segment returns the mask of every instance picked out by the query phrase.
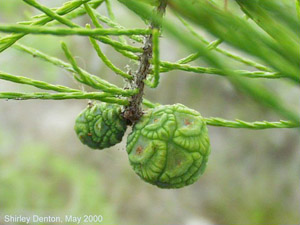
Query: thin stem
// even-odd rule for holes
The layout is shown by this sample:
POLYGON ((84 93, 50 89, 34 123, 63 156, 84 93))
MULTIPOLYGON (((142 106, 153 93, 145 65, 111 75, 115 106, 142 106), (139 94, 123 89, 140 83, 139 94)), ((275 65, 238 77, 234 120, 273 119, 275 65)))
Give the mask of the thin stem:
POLYGON ((93 25, 97 28, 103 28, 103 27, 99 22, 95 15, 94 11, 92 9, 88 4, 84 4, 85 9, 87 13, 91 19, 93 23, 93 25))
MULTIPOLYGON (((50 56, 36 49, 28 47, 24 45, 19 44, 15 44, 12 46, 16 49, 31 55, 34 57, 37 57, 41 59, 54 65, 64 69, 72 73, 76 73, 76 72, 71 64, 65 62, 55 57, 50 56)), ((83 76, 89 77, 90 80, 94 81, 96 88, 104 91, 109 90, 109 92, 113 92, 115 94, 125 96, 130 96, 138 92, 136 91, 138 90, 125 90, 118 87, 96 76, 89 73, 81 68, 80 67, 81 72, 85 75, 83 76)))
POLYGON ((127 79, 133 79, 133 77, 115 66, 103 53, 100 48, 96 41, 92 38, 89 38, 92 45, 97 53, 97 54, 106 65, 109 68, 114 72, 119 75, 127 79))
MULTIPOLYGON (((202 27, 214 35, 222 38, 229 44, 260 59, 275 70, 279 72, 299 85, 300 81, 299 74, 299 62, 300 54, 298 50, 300 47, 300 40, 294 30, 289 28, 289 26, 284 26, 282 22, 277 20, 277 16, 271 16, 265 13, 265 11, 259 5, 252 1, 235 0, 237 3, 250 6, 250 10, 254 10, 256 15, 256 21, 262 24, 260 25, 268 28, 268 32, 272 34, 275 38, 273 39, 270 35, 254 26, 245 20, 236 15, 225 12, 216 7, 214 7, 206 1, 201 5, 193 5, 190 1, 182 0, 183 1, 175 0, 170 2, 170 6, 175 10, 179 11, 197 24, 197 25, 202 27), (204 21, 211 21, 211 23, 207 23, 204 21), (237 28, 239 29, 237 33, 237 28)), ((268 4, 272 4, 275 1, 268 1, 268 4)))
POLYGON ((116 20, 115 19, 114 13, 113 13, 111 4, 110 0, 105 0, 106 4, 107 11, 109 16, 112 20, 116 20))
MULTIPOLYGON (((126 29, 128 30, 123 29, 123 30, 111 28, 109 29, 95 28, 97 29, 74 28, 70 29, 71 28, 61 28, 57 27, 55 28, 35 26, 19 25, 6 25, 0 24, 0 31, 4 32, 8 32, 32 34, 46 34, 62 36, 73 35, 85 36, 104 35, 104 36, 111 35, 119 36, 122 35, 147 35, 151 33, 151 30, 147 29, 126 29)), ((133 52, 141 52, 140 48, 138 48, 131 46, 130 49, 133 52)))
POLYGON ((116 93, 116 91, 120 93, 121 96, 121 93, 114 88, 108 88, 104 83, 100 84, 97 82, 92 78, 85 75, 77 64, 76 61, 72 55, 66 44, 62 42, 62 48, 67 58, 70 62, 73 67, 73 68, 79 76, 80 77, 75 76, 76 79, 80 82, 90 86, 97 89, 100 89, 106 92, 111 93, 116 93))
MULTIPOLYGON (((113 21, 115 21, 115 17, 114 13, 112 9, 111 2, 110 0, 106 0, 106 6, 109 18, 113 21)), ((120 41, 120 42, 126 44, 127 42, 124 36, 120 36, 118 37, 120 41)))
MULTIPOLYGON (((96 10, 91 9, 89 13, 89 14, 93 14, 93 17, 97 17, 98 18, 91 18, 93 22, 96 27, 98 26, 99 28, 103 26, 98 22, 98 20, 96 19, 99 18, 101 22, 101 18, 106 21, 109 21, 110 24, 116 24, 115 22, 108 18, 100 15, 96 10), (95 25, 97 24, 97 26, 95 25), (95 23, 96 21, 96 24, 95 23)), ((133 60, 138 60, 139 58, 138 56, 129 51, 123 50, 119 48, 115 48, 115 50, 119 52, 126 57, 133 60)), ((127 43, 124 37, 123 36, 119 36, 119 40, 125 45, 127 45, 127 43)), ((139 40, 140 38, 136 35, 127 35, 131 38, 135 40, 139 40)), ((125 29, 124 27, 116 26, 110 26, 117 29, 125 29)))
MULTIPOLYGON (((118 68, 104 55, 96 41, 92 38, 91 37, 89 38, 91 43, 101 60, 113 71, 117 74, 123 77, 128 79, 132 79, 132 76, 124 72, 120 69, 118 68)), ((98 28, 102 27, 99 23, 92 10, 86 5, 85 5, 88 14, 93 22, 94 26, 98 28)), ((85 26, 89 29, 90 29, 90 26, 89 25, 85 26)))
MULTIPOLYGON (((184 71, 189 72, 204 74, 210 74, 224 76, 226 75, 223 70, 215 68, 204 67, 192 66, 185 64, 169 63, 171 62, 169 62, 164 61, 159 63, 162 67, 159 72, 167 72, 173 70, 180 70, 184 71)), ((284 76, 282 76, 278 73, 272 72, 274 73, 259 71, 254 71, 238 70, 233 71, 238 75, 242 77, 253 78, 261 78, 274 79, 281 78, 284 76)))
POLYGON ((145 83, 152 88, 156 88, 158 86, 160 77, 160 64, 159 47, 159 37, 160 33, 158 29, 154 28, 152 34, 153 56, 152 55, 153 71, 154 79, 152 83, 147 80, 145 80, 145 83))
MULTIPOLYGON (((187 48, 195 50, 202 51, 206 62, 220 69, 222 69, 228 78, 237 88, 250 96, 254 99, 292 121, 299 122, 300 120, 299 114, 295 112, 295 110, 288 106, 286 104, 279 96, 275 96, 273 92, 269 91, 265 86, 258 83, 253 84, 247 80, 242 79, 229 68, 229 66, 224 63, 223 58, 212 52, 207 50, 204 44, 193 38, 188 35, 182 35, 182 30, 178 29, 171 20, 163 20, 164 29, 168 32, 181 43, 185 45, 187 48)), ((197 22, 205 25, 204 18, 209 18, 210 14, 207 13, 206 9, 212 10, 212 15, 218 16, 221 12, 213 7, 209 4, 204 2, 203 9, 198 5, 195 5, 188 1, 175 0, 170 2, 171 6, 176 8, 177 7, 181 10, 187 10, 187 13, 197 22)), ((119 0, 129 8, 143 18, 148 19, 154 19, 158 23, 162 22, 161 18, 155 15, 144 5, 136 1, 130 0, 119 0)), ((224 26, 221 30, 230 35, 234 35, 231 33, 224 30, 224 26)), ((232 15, 225 14, 229 17, 232 15)), ((238 18, 234 17, 233 21, 238 18)), ((242 22, 247 27, 246 23, 242 22)), ((267 37, 261 37, 265 39, 267 37)))
MULTIPOLYGON (((139 48, 134 47, 126 44, 127 43, 121 43, 113 40, 108 37, 94 36, 92 37, 106 44, 108 44, 115 48, 118 51, 125 56, 131 58, 131 59, 135 59, 138 57, 131 53, 131 52, 141 52, 143 51, 139 48), (126 52, 128 51, 132 51, 130 52, 126 52), (127 50, 125 51, 122 50, 127 50)), ((57 21, 70 27, 71 28, 77 29, 82 29, 80 26, 74 23, 68 19, 62 17, 45 6, 42 5, 38 3, 33 0, 24 0, 31 4, 34 7, 42 11, 46 14, 51 18, 57 21)))
POLYGON ((221 118, 214 117, 211 117, 203 119, 206 121, 207 125, 214 126, 226 127, 231 128, 239 128, 256 129, 260 129, 279 128, 300 128, 300 124, 290 121, 284 121, 282 120, 278 122, 259 121, 253 122, 249 122, 236 119, 235 121, 226 120, 221 118))
MULTIPOLYGON (((92 8, 96 8, 100 6, 105 0, 91 0, 87 2, 83 2, 83 4, 81 0, 77 0, 73 1, 65 2, 62 7, 58 8, 51 8, 51 10, 59 15, 64 15, 60 12, 64 11, 65 18, 72 19, 85 14, 85 10, 81 5, 86 3, 89 4, 92 8), (73 5, 76 1, 79 6, 79 8, 77 5, 73 5), (64 10, 69 10, 69 12, 67 11, 64 10), (75 10, 73 9, 75 6, 75 10)), ((34 15, 29 21, 22 21, 17 24, 21 24, 26 25, 31 25, 34 21, 42 19, 46 19, 50 17, 49 16, 43 13, 43 14, 34 15)), ((59 22, 55 21, 52 21, 47 24, 56 24, 59 22)))
MULTIPOLYGON (((90 1, 91 0, 75 0, 67 2, 63 5, 63 6, 57 9, 56 12, 59 15, 63 15, 67 14, 81 6, 81 5, 90 1)), ((17 41, 26 35, 28 34, 12 34, 10 35, 0 39, 0 52, 1 52, 8 48, 12 45, 17 41)), ((44 25, 52 21, 53 19, 47 16, 30 22, 29 25, 44 25)))
POLYGON ((49 8, 42 5, 38 3, 34 0, 22 0, 25 2, 33 7, 34 7, 39 10, 43 12, 48 16, 53 19, 59 21, 61 23, 66 25, 70 27, 77 27, 76 24, 75 24, 69 20, 61 16, 54 12, 50 9, 49 8))
MULTIPOLYGON (((139 60, 139 57, 131 52, 129 51, 123 50, 119 48, 115 48, 115 50, 119 52, 126 57, 132 60, 139 60)), ((116 24, 115 22, 106 17, 100 15, 97 11, 93 10, 92 11, 93 15, 97 16, 97 18, 101 20, 101 19, 107 21, 105 22, 109 21, 110 24, 116 24)), ((127 45, 127 43, 125 39, 121 36, 119 36, 120 41, 125 45, 127 45)), ((127 35, 131 38, 135 40, 139 40, 139 37, 135 35, 127 35)), ((123 26, 122 28, 119 26, 110 26, 120 30, 121 29, 125 29, 123 26)), ((102 27, 98 22, 97 20, 98 25, 102 27)), ((93 18, 94 21, 97 19, 93 18)), ((103 40, 103 37, 102 38, 103 40)))
POLYGON ((154 108, 160 104, 158 104, 152 103, 152 102, 144 98, 143 97, 143 102, 142 103, 149 108, 154 108))
POLYGON ((95 85, 93 81, 88 78, 90 77, 85 76, 77 64, 76 60, 75 59, 72 55, 66 44, 63 41, 61 44, 61 47, 64 52, 66 57, 69 61, 71 64, 74 70, 78 75, 79 76, 78 78, 75 74, 75 79, 84 84, 88 85, 92 87, 96 86, 95 85))
MULTIPOLYGON (((237 0, 236 2, 240 7, 243 12, 262 29, 274 39, 279 44, 279 48, 282 56, 289 60, 293 64, 294 62, 297 67, 299 66, 299 60, 300 56, 299 49, 300 45, 296 46, 300 41, 299 36, 286 26, 279 22, 277 18, 271 15, 271 14, 268 10, 263 8, 258 4, 254 2, 245 2, 242 0, 237 0)), ((297 76, 298 78, 298 73, 297 76)))
MULTIPOLYGON (((143 101, 144 89, 145 86, 144 81, 147 77, 150 71, 151 62, 150 61, 152 57, 153 47, 152 34, 146 36, 142 56, 140 56, 140 60, 139 67, 134 77, 135 77, 134 81, 130 84, 132 89, 138 88, 139 92, 131 97, 130 101, 129 106, 125 107, 125 109, 123 113, 123 117, 127 120, 129 124, 133 124, 140 119, 143 114, 141 105, 143 101)), ((167 0, 161 0, 156 12, 155 15, 161 18, 165 12, 167 5, 167 0)), ((156 29, 160 29, 160 25, 153 21, 152 20, 150 27, 151 30, 156 29)))
MULTIPOLYGON (((115 41, 110 39, 107 37, 93 37, 96 38, 96 39, 101 41, 104 43, 109 44, 115 48, 115 49, 126 57, 136 60, 138 59, 138 57, 130 52, 124 51, 127 50, 132 51, 133 47, 127 45, 126 42, 123 42, 123 45, 115 41)), ((64 20, 58 16, 57 15, 53 15, 54 13, 49 12, 49 16, 50 15, 52 14, 53 18, 55 18, 62 23, 71 27, 75 27, 79 28, 79 26, 69 21, 64 20)), ((89 8, 88 4, 85 4, 85 9, 90 15, 92 12, 93 11, 89 8)), ((92 17, 93 23, 97 23, 98 26, 96 27, 101 28, 103 27, 98 23, 96 18, 92 17)), ((134 52, 141 50, 136 48, 136 51, 133 51, 134 52)), ((41 7, 40 8, 41 10, 41 7)))
MULTIPOLYGON (((64 16, 64 18, 71 20, 76 18, 78 17, 86 14, 86 11, 84 7, 82 5, 81 7, 71 12, 64 16)), ((106 0, 91 0, 88 4, 91 8, 95 10, 97 8, 106 0)), ((61 23, 56 20, 51 22, 47 25, 51 26, 56 25, 61 23)))
MULTIPOLYGON (((193 61, 197 59, 202 56, 202 53, 200 52, 196 52, 198 53, 194 53, 182 59, 177 61, 176 63, 181 64, 185 64, 193 61)), ((224 41, 220 39, 218 39, 216 40, 211 42, 207 45, 207 49, 209 50, 213 50, 214 49, 224 41)))
POLYGON ((120 99, 113 97, 111 97, 111 95, 107 93, 91 92, 87 93, 85 92, 63 93, 54 93, 56 94, 40 92, 30 93, 26 93, 4 92, 0 92, 0 99, 4 99, 23 100, 35 99, 48 100, 55 100, 76 99, 92 99, 110 103, 115 103, 121 105, 128 105, 128 100, 124 99, 120 99))
MULTIPOLYGON (((94 13, 97 18, 104 23, 113 28, 121 29, 125 29, 126 28, 122 26, 114 21, 113 22, 110 18, 103 16, 105 15, 102 15, 95 10, 93 10, 94 13)), ((131 39, 140 43, 143 43, 144 41, 144 39, 142 37, 134 35, 130 35, 129 38, 131 38, 131 39)))
POLYGON ((29 85, 42 89, 47 90, 51 90, 59 92, 78 92, 81 90, 78 90, 67 87, 60 85, 53 85, 43 81, 36 80, 21 76, 17 76, 2 72, 0 72, 0 79, 16 83, 29 85))
MULTIPOLYGON (((228 57, 245 64, 256 68, 260 70, 268 72, 272 72, 273 71, 269 68, 256 62, 237 55, 230 52, 221 48, 217 47, 214 50, 228 57)), ((179 15, 178 17, 179 19, 186 28, 196 37, 205 44, 207 45, 211 44, 205 38, 195 31, 195 29, 182 18, 179 15)))

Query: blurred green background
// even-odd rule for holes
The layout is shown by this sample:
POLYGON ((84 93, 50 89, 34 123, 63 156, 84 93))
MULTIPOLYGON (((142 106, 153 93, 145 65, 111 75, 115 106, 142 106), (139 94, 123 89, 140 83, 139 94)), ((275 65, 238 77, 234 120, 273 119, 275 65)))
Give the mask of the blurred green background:
MULTIPOLYGON (((115 147, 101 151, 93 151, 82 145, 77 138, 73 129, 75 118, 86 106, 87 100, 47 101, 10 101, 0 100, 0 214, 27 215, 35 214, 49 216, 80 215, 103 215, 103 224, 141 225, 165 225, 260 224, 264 225, 283 224, 300 224, 300 144, 299 131, 294 129, 278 129, 258 131, 213 127, 209 127, 212 150, 206 172, 195 184, 178 190, 163 190, 142 181, 133 171, 128 162, 125 148, 126 138, 115 147)), ((146 89, 147 99, 164 104, 181 103, 197 110, 205 117, 216 116, 232 120, 236 118, 249 121, 262 120, 277 120, 281 119, 271 111, 238 92, 223 76, 203 75, 175 71, 162 75, 159 88, 152 90, 146 89)), ((121 86, 123 81, 102 64, 86 37, 67 37, 33 36, 27 35, 21 42, 65 60, 60 47, 60 39, 66 41, 82 67, 92 73, 121 86)), ((11 48, 0 54, 0 70, 6 72, 77 88, 81 88, 72 78, 72 74, 11 48)), ((13 23, 26 19, 31 15, 40 13, 18 0, 0 0, 0 23, 13 23)), ((300 90, 283 80, 257 80, 264 83, 296 108, 300 107, 299 96, 300 90)), ((165 35, 161 44, 161 57, 166 60, 174 61, 188 54, 184 48, 165 35)), ((128 27, 142 27, 143 23, 115 0, 112 2, 117 21, 128 27)), ((124 69, 129 65, 136 69, 135 63, 131 62, 105 45, 100 45, 105 53, 115 64, 124 69)), ((38 91, 33 88, 0 81, 0 91, 38 91)), ((40 1, 50 7, 60 6, 65 0, 40 1)), ((87 17, 80 17, 75 21, 83 25, 90 22, 87 17)), ((229 10, 237 10, 233 0, 229 6, 229 10)), ((98 11, 107 16, 105 7, 101 6, 98 11)), ((232 61, 240 69, 245 67, 232 61)), ((230 48, 222 43, 223 48, 230 48)), ((5 224, 1 219, 0 224, 5 224)))

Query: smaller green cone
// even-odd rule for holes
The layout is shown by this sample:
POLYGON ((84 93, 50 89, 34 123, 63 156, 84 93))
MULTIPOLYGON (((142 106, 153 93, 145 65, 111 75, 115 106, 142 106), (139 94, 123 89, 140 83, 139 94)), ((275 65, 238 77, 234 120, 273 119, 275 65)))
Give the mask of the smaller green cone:
POLYGON ((125 119, 121 115, 121 108, 119 105, 103 103, 98 104, 90 105, 79 114, 76 120, 74 129, 78 137, 82 143, 88 146, 93 149, 104 149, 112 146, 120 142, 121 142, 127 127, 125 119))

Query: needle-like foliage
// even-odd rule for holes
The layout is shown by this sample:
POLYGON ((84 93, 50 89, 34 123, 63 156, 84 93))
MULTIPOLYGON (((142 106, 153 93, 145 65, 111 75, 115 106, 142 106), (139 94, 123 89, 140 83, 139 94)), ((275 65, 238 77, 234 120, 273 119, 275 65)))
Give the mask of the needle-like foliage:
POLYGON ((161 74, 167 77, 169 71, 177 70, 189 72, 194 74, 219 75, 229 80, 235 87, 256 100, 258 104, 262 104, 272 109, 288 121, 271 122, 265 121, 247 122, 236 119, 232 121, 209 117, 205 118, 207 125, 234 128, 264 129, 273 128, 300 128, 300 120, 299 111, 295 111, 288 103, 261 84, 251 82, 252 79, 277 79, 283 82, 290 82, 296 86, 300 86, 300 29, 300 0, 294 0, 295 12, 289 12, 281 8, 286 4, 291 4, 278 1, 254 1, 236 0, 236 5, 241 8, 239 14, 231 13, 213 1, 165 0, 146 1, 132 0, 118 0, 126 7, 133 11, 147 23, 144 28, 128 29, 115 20, 114 9, 109 0, 70 0, 60 7, 51 9, 34 0, 23 0, 24 3, 42 12, 27 21, 23 21, 16 24, 0 24, 0 31, 10 35, 0 37, 0 53, 11 47, 61 68, 71 73, 74 79, 81 83, 96 90, 89 92, 6 73, 0 71, 0 79, 20 84, 33 86, 50 92, 21 93, 17 92, 0 92, 0 99, 6 99, 25 100, 30 99, 50 99, 54 100, 71 99, 92 99, 121 105, 130 110, 139 109, 141 103, 150 108, 158 106, 143 97, 144 85, 154 88, 158 87, 161 74), (75 35, 87 37, 100 59, 112 72, 123 79, 125 88, 117 86, 79 67, 66 42, 61 44, 62 49, 69 63, 55 57, 46 54, 41 51, 17 42, 25 36, 36 34, 42 35, 63 36, 75 35), (160 38, 174 38, 179 45, 193 51, 193 53, 175 62, 164 61, 160 57, 160 38), (139 68, 135 73, 131 70, 124 71, 116 66, 104 53, 99 46, 99 42, 109 45, 123 56, 138 63, 139 68), (85 14, 89 17, 94 29, 89 25, 84 26, 77 24, 72 20, 85 14), (251 59, 224 49, 221 44, 226 44, 245 54, 250 55, 251 59), (215 41, 210 41, 199 33, 199 28, 215 37, 215 41), (105 4, 109 18, 96 11, 98 7, 105 4), (245 65, 249 70, 233 67, 232 60, 245 65), (210 66, 189 64, 201 58, 210 66), (127 40, 134 40, 137 45, 131 45, 127 40), (163 31, 167 35, 160 35, 163 31), (112 37, 117 36, 118 40, 112 37), (167 7, 167 13, 164 12, 167 7))

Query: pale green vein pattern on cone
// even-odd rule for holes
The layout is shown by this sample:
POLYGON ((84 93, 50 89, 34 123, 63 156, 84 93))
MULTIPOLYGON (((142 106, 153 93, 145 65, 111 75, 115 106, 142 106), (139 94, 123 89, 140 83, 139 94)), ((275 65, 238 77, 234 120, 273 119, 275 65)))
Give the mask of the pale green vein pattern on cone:
POLYGON ((148 111, 134 127, 132 133, 128 136, 127 145, 127 150, 130 163, 137 174, 145 181, 162 188, 180 188, 194 183, 205 170, 206 165, 210 151, 210 145, 206 123, 198 112, 188 108, 180 104, 160 106, 148 111))
POLYGON ((121 142, 127 127, 126 122, 121 116, 121 107, 117 105, 102 103, 101 104, 89 105, 84 111, 80 113, 76 120, 75 127, 75 131, 78 137, 82 143, 94 149, 104 149, 112 146, 120 142, 121 142))

